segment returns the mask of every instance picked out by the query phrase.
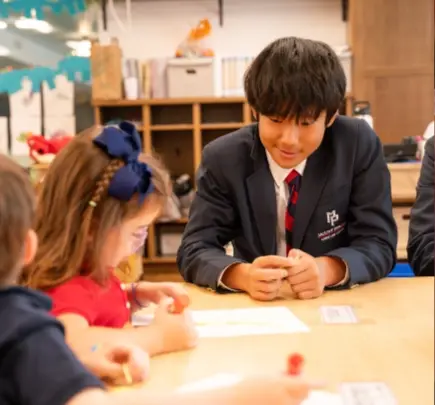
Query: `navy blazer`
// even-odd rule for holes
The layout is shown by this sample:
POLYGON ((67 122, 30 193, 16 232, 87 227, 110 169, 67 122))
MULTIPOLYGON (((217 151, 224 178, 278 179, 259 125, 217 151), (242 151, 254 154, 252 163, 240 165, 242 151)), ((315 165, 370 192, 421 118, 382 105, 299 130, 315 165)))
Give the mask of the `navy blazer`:
MULTIPOLYGON (((389 274, 396 262, 397 228, 392 213, 390 174, 384 158, 380 140, 365 121, 340 115, 326 131, 321 145, 307 160, 296 207, 292 246, 315 256, 331 256, 343 259, 348 265, 350 278, 345 287, 377 280, 389 274)), ((264 147, 260 142, 257 123, 216 139, 204 148, 200 167, 197 174, 197 192, 192 205, 189 218, 177 256, 177 263, 181 273, 186 281, 217 290, 220 275, 225 268, 234 262, 251 262, 260 256, 276 254, 277 248, 276 234, 277 220, 276 194, 264 147), (234 257, 226 256, 224 246, 231 241, 234 247, 234 257)))
POLYGON ((415 202, 411 212, 407 250, 409 261, 416 276, 434 276, 434 178, 434 137, 431 137, 426 143, 424 156, 417 188, 417 194, 415 202))

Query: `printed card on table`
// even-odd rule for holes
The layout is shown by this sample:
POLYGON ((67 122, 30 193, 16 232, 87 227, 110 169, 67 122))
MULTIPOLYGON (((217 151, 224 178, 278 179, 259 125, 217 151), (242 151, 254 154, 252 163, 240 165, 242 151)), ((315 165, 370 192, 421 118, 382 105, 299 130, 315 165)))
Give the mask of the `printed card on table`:
POLYGON ((323 323, 334 324, 354 324, 359 322, 354 311, 352 307, 343 305, 341 306, 322 306, 320 309, 323 323))
POLYGON ((344 405, 398 405, 397 401, 389 387, 385 383, 379 382, 355 382, 353 383, 342 383, 340 391, 344 405))

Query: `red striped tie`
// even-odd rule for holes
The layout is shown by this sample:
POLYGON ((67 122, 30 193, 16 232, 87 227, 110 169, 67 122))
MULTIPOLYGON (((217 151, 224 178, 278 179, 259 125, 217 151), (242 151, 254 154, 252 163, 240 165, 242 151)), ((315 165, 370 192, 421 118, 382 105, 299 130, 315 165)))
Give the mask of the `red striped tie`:
POLYGON ((292 170, 286 178, 285 181, 289 188, 289 198, 285 218, 285 228, 286 246, 286 250, 287 256, 292 247, 292 233, 297 201, 301 183, 301 177, 296 170, 292 170))

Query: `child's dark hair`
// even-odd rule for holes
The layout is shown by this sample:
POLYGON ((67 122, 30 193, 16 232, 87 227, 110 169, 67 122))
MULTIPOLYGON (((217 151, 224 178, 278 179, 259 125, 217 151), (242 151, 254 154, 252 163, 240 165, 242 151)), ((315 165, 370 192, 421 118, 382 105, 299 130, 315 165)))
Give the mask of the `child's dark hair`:
POLYGON ((35 203, 34 190, 30 180, 29 175, 25 170, 9 158, 0 154, 0 265, 0 286, 13 279, 20 269, 25 243, 27 233, 31 228, 33 223, 35 207, 35 203))
POLYGON ((295 118, 298 122, 299 118, 313 118, 317 119, 322 112, 326 111, 326 123, 332 118, 339 108, 345 97, 346 85, 346 79, 344 71, 338 57, 331 47, 322 42, 293 37, 286 37, 274 41, 265 48, 254 60, 245 75, 244 84, 247 101, 257 114, 278 118, 295 118))
MULTIPOLYGON (((123 161, 111 157, 93 144, 94 138, 101 134, 103 128, 95 127, 84 131, 76 136, 54 159, 45 177, 38 195, 38 202, 34 227, 39 239, 39 246, 34 262, 25 268, 20 282, 29 287, 43 290, 53 288, 84 272, 88 272, 96 282, 104 283, 108 270, 100 267, 100 258, 103 245, 110 230, 120 225, 123 220, 133 217, 141 210, 148 199, 140 205, 136 194, 130 201, 121 201, 108 195, 108 188, 116 172, 125 165, 123 161), (88 239, 93 236, 92 245, 88 239)), ((154 188, 152 195, 156 196, 159 204, 163 206, 171 192, 170 176, 163 164, 153 155, 140 155, 139 160, 147 164, 151 171, 154 188)))

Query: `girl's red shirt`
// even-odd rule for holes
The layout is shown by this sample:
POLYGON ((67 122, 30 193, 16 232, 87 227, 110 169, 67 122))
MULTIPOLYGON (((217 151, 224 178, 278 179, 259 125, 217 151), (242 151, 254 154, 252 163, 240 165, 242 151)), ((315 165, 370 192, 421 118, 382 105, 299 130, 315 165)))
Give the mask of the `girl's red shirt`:
POLYGON ((130 322, 130 306, 127 294, 118 278, 111 272, 109 278, 103 286, 98 283, 91 278, 86 276, 77 276, 63 284, 45 292, 53 300, 53 307, 51 313, 55 316, 67 314, 76 314, 86 319, 90 326, 103 327, 122 328, 130 322))

